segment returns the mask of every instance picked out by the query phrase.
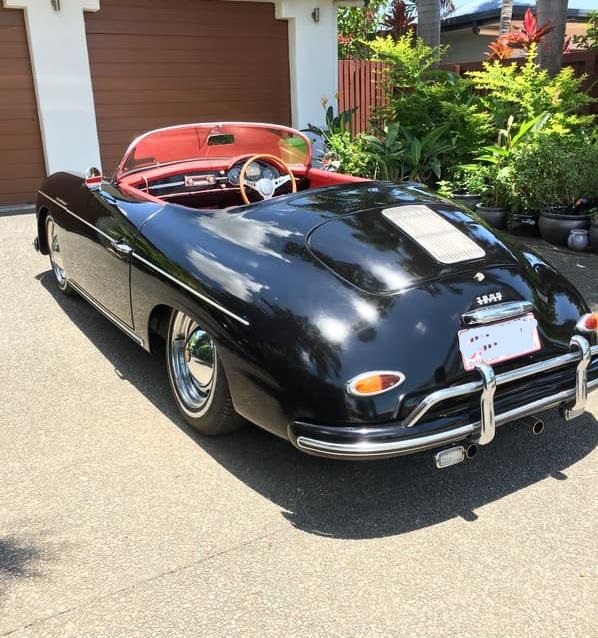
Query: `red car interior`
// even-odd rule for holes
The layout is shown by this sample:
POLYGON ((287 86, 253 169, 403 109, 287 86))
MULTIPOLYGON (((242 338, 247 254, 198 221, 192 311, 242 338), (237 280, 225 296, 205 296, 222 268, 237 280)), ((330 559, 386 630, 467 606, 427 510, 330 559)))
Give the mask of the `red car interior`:
MULTIPOLYGON (((224 208, 243 204, 238 181, 240 171, 249 158, 258 154, 268 154, 280 159, 291 170, 298 191, 349 182, 365 181, 363 179, 311 167, 311 146, 307 137, 292 129, 278 125, 245 123, 220 123, 177 126, 151 132, 140 137, 128 148, 117 170, 116 180, 120 188, 132 197, 162 202, 174 202, 194 208, 224 208)), ((250 165, 254 174, 248 176, 254 181, 264 178, 275 179, 281 172, 264 158, 250 165)), ((291 189, 287 182, 274 195, 287 194, 291 189)), ((262 199, 258 193, 252 192, 250 200, 256 202, 262 199)))

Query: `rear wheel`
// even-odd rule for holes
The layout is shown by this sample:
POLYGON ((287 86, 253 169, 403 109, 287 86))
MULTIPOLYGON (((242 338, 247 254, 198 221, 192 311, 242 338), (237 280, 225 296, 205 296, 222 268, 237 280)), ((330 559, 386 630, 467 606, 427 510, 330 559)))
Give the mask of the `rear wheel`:
POLYGON ((186 421, 195 429, 205 435, 217 435, 229 433, 239 428, 243 424, 243 420, 234 410, 226 376, 213 339, 194 319, 179 311, 173 311, 170 318, 166 347, 166 362, 169 380, 176 404, 186 421))
POLYGON ((52 217, 48 215, 45 222, 46 235, 50 261, 54 275, 56 279, 59 288, 64 294, 71 295, 76 294, 73 288, 68 283, 63 260, 58 233, 57 225, 52 217))

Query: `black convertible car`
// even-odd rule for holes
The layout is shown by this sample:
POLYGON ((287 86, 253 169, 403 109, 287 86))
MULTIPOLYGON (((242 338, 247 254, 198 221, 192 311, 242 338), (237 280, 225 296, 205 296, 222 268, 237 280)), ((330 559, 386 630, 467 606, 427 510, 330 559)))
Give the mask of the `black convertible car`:
POLYGON ((434 195, 420 185, 375 182, 311 167, 310 141, 300 132, 281 126, 243 123, 212 123, 170 127, 146 133, 130 145, 110 182, 92 168, 85 176, 63 172, 49 176, 38 191, 36 248, 49 256, 57 284, 65 294, 78 293, 145 349, 152 350, 160 339, 165 340, 166 364, 175 402, 185 419, 204 435, 229 433, 246 419, 290 441, 303 452, 335 458, 371 459, 435 449, 438 468, 458 463, 492 440, 497 426, 510 421, 525 421, 537 433, 544 427, 536 414, 559 405, 566 420, 582 414, 589 389, 598 387, 597 319, 575 288, 541 258, 489 228, 477 215, 434 195))

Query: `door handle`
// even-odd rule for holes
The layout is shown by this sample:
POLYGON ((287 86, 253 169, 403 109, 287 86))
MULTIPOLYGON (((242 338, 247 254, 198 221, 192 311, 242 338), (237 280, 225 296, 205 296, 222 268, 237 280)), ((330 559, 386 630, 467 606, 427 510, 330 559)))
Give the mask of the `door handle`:
POLYGON ((129 256, 133 252, 133 248, 127 243, 123 241, 116 241, 111 243, 112 247, 117 254, 124 257, 129 256))

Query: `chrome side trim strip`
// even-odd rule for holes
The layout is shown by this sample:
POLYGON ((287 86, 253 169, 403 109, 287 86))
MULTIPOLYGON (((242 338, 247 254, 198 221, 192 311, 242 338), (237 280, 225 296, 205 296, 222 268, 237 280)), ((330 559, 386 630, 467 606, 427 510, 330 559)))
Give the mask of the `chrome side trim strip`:
POLYGON ((249 322, 245 319, 236 314, 179 280, 154 264, 137 253, 133 251, 132 256, 153 270, 171 281, 199 299, 219 310, 228 316, 234 319, 245 326, 250 326, 249 322))
POLYGON ((89 222, 82 218, 67 207, 65 202, 62 202, 52 197, 40 190, 37 192, 49 200, 82 223, 101 235, 109 241, 113 243, 114 238, 110 236, 89 222))
POLYGON ((119 328, 139 345, 144 347, 144 340, 135 333, 132 329, 98 302, 75 282, 71 280, 67 281, 82 297, 116 326, 119 328))
MULTIPOLYGON (((132 256, 146 265, 206 303, 207 303, 234 319, 243 325, 248 326, 250 325, 248 321, 222 306, 174 277, 138 254, 133 251, 132 256)), ((40 190, 37 192, 49 200, 86 225, 103 236, 114 244, 114 239, 93 225, 77 215, 64 205, 40 190)), ((86 293, 81 293, 83 297, 86 293)))
MULTIPOLYGON (((482 380, 471 382, 435 391, 425 397, 421 401, 406 418, 403 423, 405 427, 412 427, 421 420, 424 415, 434 406, 446 400, 471 394, 482 389, 482 380)), ((501 385, 534 375, 541 372, 545 372, 572 363, 577 363, 580 359, 579 350, 543 361, 502 373, 496 376, 496 385, 501 385)), ((598 346, 593 346, 591 350, 592 355, 598 354, 598 346)))
POLYGON ((382 456, 396 454, 403 452, 410 453, 462 439, 474 432, 475 426, 470 424, 446 431, 404 440, 376 443, 367 442, 351 443, 339 443, 317 440, 310 437, 301 436, 297 437, 297 446, 302 450, 327 454, 335 457, 350 458, 360 458, 382 456))
POLYGON ((487 307, 481 308, 465 313, 461 315, 464 324, 468 326, 473 325, 481 325, 521 315, 533 310, 533 304, 528 301, 516 301, 512 302, 502 303, 487 307))

